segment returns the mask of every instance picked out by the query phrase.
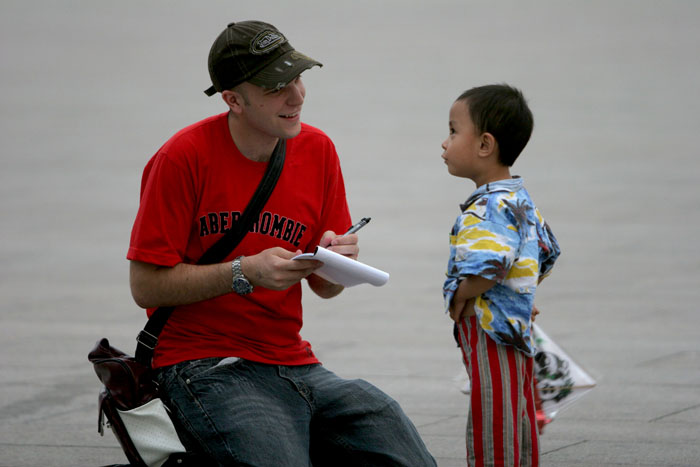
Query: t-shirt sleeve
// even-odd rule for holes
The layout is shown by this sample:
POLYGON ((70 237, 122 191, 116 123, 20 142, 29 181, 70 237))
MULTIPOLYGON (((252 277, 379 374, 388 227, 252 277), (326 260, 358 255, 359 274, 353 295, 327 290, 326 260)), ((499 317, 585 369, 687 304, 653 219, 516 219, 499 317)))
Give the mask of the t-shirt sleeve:
POLYGON ((176 265, 184 260, 195 204, 195 195, 191 173, 182 165, 176 162, 166 153, 157 153, 149 163, 144 171, 139 209, 133 226, 127 258, 168 267, 176 265))
POLYGON ((334 146, 330 139, 325 140, 326 162, 324 194, 324 200, 319 227, 314 233, 314 237, 310 241, 309 245, 315 246, 319 244, 322 236, 327 231, 332 231, 338 234, 342 234, 351 226, 351 219, 347 202, 344 181, 338 156, 334 146))
POLYGON ((452 239, 455 249, 455 253, 451 276, 462 277, 469 275, 475 275, 499 282, 505 279, 516 258, 520 244, 520 236, 513 226, 504 225, 496 222, 486 220, 470 225, 462 225, 452 239))

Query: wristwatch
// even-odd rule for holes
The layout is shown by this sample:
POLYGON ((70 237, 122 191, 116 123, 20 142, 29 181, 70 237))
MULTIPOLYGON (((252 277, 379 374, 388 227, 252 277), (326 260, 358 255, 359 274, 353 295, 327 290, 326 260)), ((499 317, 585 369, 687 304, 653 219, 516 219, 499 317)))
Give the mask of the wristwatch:
POLYGON ((232 288, 233 290, 240 295, 245 295, 250 294, 253 290, 253 286, 248 280, 243 273, 241 267, 241 259, 245 256, 238 256, 232 263, 232 273, 233 271, 232 288))

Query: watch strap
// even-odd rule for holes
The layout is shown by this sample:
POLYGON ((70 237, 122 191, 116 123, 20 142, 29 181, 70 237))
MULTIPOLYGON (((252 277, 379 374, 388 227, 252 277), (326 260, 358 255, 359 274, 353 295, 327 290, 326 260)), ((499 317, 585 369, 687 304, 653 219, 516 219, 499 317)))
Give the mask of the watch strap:
POLYGON ((232 290, 237 293, 241 295, 245 295, 251 293, 253 290, 253 286, 243 272, 242 269, 241 260, 245 257, 242 255, 237 257, 233 260, 231 264, 232 274, 232 290), (242 281, 245 285, 245 289, 241 290, 237 287, 237 283, 242 281))

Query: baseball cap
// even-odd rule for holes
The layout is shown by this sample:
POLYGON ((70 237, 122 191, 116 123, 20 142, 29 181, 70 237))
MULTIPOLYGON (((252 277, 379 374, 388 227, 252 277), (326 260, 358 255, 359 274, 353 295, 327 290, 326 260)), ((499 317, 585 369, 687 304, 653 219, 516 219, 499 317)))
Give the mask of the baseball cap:
POLYGON ((209 53, 208 66, 210 77, 213 85, 204 91, 208 96, 231 88, 245 81, 269 89, 278 89, 285 86, 302 72, 316 65, 323 66, 319 62, 295 50, 280 31, 270 24, 259 21, 231 22, 214 42, 209 53))

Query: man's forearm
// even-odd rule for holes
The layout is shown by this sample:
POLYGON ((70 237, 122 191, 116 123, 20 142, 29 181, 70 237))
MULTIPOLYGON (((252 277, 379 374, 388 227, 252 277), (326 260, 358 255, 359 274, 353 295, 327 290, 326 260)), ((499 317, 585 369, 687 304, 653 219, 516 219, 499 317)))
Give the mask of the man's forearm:
POLYGON ((313 292, 317 295, 322 298, 331 298, 336 296, 340 294, 345 288, 341 285, 332 283, 314 274, 312 274, 307 277, 307 279, 309 286, 313 292))
POLYGON ((232 275, 230 262, 208 265, 194 265, 181 263, 173 267, 162 267, 132 260, 130 267, 130 282, 133 298, 140 307, 149 308, 164 306, 173 306, 189 304, 217 297, 231 292, 232 275))
MULTIPOLYGON (((133 297, 138 305, 145 308, 185 305, 217 297, 232 292, 232 263, 228 262, 210 265, 194 265, 182 263, 170 268, 132 260, 130 270, 130 282, 133 297)), ((262 287, 272 290, 285 290, 311 274, 321 265, 318 261, 292 260, 301 251, 291 252, 276 246, 251 256, 246 256, 241 259, 241 271, 254 287, 262 287)), ((315 285, 320 291, 319 295, 329 298, 342 290, 336 290, 333 283, 326 286, 319 284, 315 285)))

